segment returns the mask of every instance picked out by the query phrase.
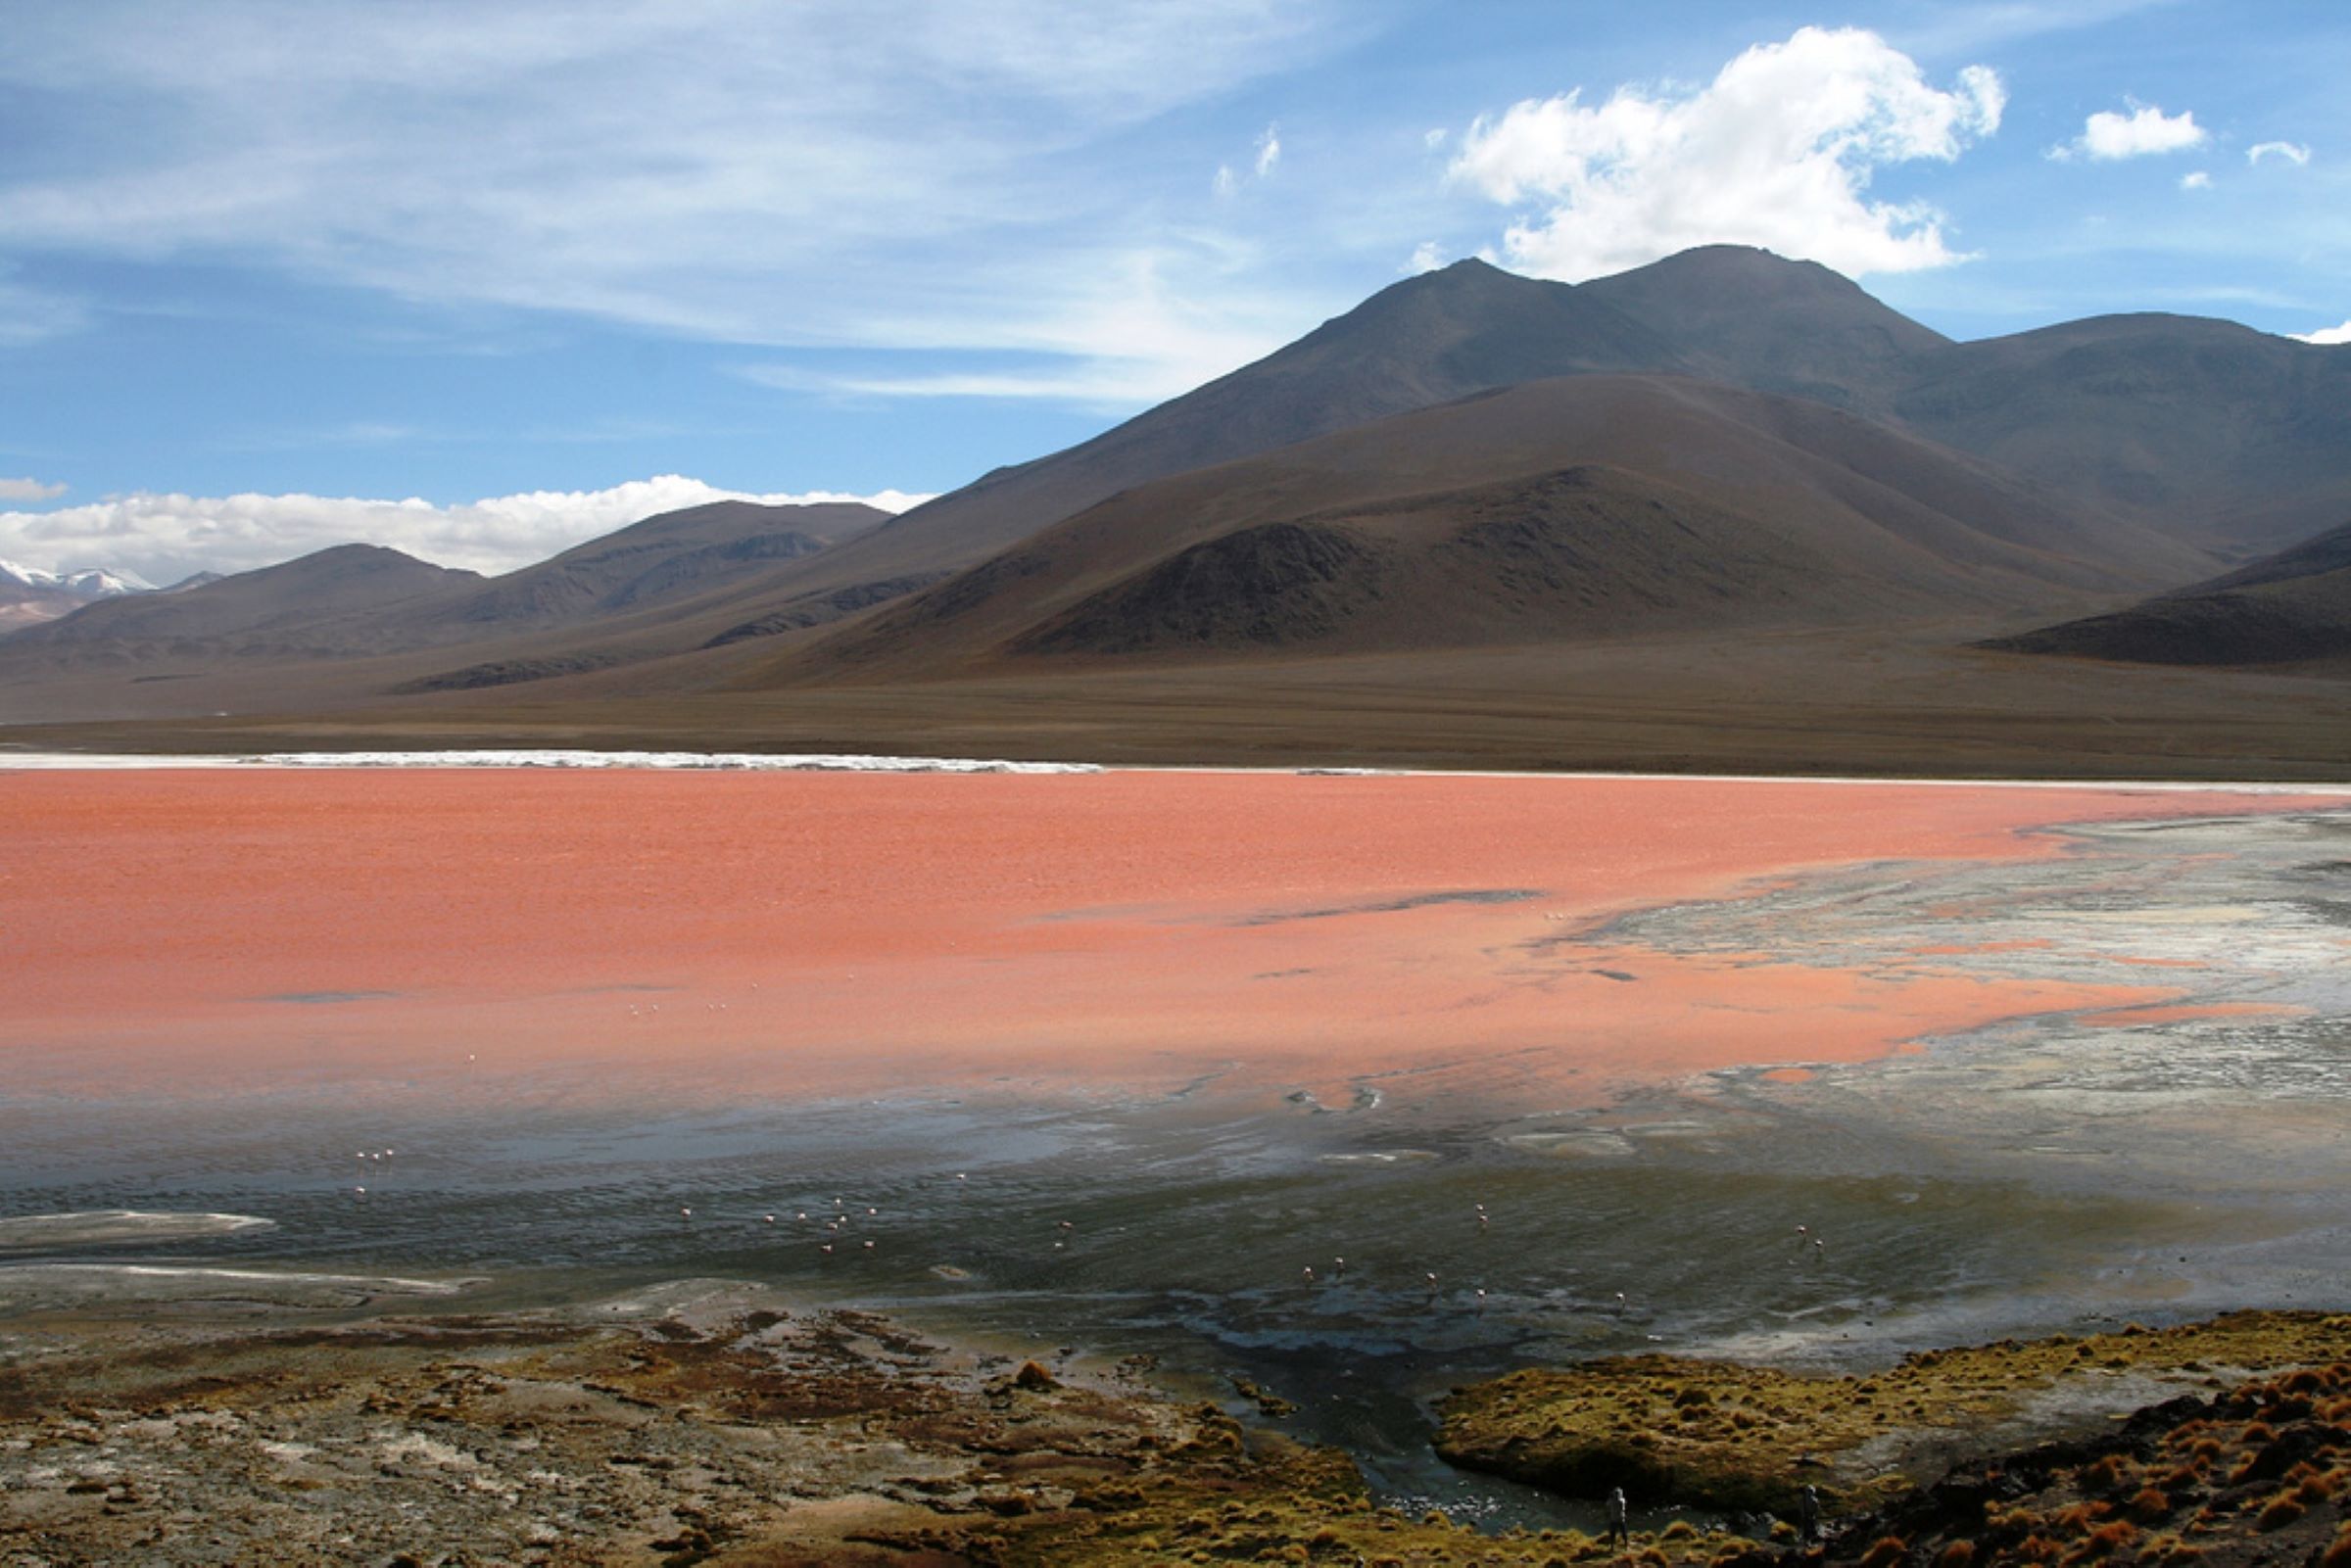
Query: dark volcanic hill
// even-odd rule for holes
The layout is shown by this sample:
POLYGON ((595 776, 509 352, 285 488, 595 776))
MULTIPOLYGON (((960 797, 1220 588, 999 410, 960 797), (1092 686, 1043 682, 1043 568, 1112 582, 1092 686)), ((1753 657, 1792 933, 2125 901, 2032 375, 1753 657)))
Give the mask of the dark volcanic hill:
POLYGON ((2146 600, 2122 611, 2074 621, 1980 644, 1996 649, 2143 663, 2183 665, 2277 664, 2351 658, 2351 524, 2347 524, 2221 578, 2146 600))
POLYGON ((2205 558, 2132 524, 2064 508, 1972 458, 1820 405, 1679 377, 1591 376, 1528 383, 1128 490, 776 667, 773 677, 946 673, 1031 656, 1169 657, 1268 651, 1352 652, 1568 641, 1703 626, 1827 624, 2056 603, 2085 593, 2175 581, 2205 558))

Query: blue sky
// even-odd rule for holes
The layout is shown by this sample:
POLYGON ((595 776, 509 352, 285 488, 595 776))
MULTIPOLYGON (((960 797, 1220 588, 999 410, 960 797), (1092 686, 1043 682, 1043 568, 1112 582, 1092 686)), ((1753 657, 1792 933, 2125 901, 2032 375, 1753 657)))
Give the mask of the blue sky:
POLYGON ((861 0, 373 4, 371 0, 25 0, 0 52, 0 556, 41 568, 240 569, 362 536, 449 563, 498 570, 710 493, 918 497, 1066 445, 1277 346, 1419 266, 1470 255, 1571 282, 1714 239, 1816 257, 1931 326, 1967 338, 2124 309, 2220 315, 2281 334, 2351 329, 2351 4, 2020 0, 1811 5, 1490 0, 861 0))

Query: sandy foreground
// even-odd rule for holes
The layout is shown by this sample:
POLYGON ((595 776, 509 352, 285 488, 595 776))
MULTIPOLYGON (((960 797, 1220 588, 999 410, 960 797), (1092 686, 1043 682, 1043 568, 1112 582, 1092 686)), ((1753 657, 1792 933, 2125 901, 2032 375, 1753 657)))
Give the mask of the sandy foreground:
POLYGON ((20 1088, 96 1095, 234 1093, 273 1084, 563 1072, 614 1096, 815 1096, 996 1078, 1163 1083, 1223 1069, 1322 1085, 1424 1058, 1519 1054, 1521 1071, 1584 1093, 1733 1064, 1864 1061, 1916 1038, 2021 1014, 2164 1006, 2181 995, 2157 969, 2135 986, 1997 977, 1933 961, 1865 973, 1767 954, 1678 956, 1588 942, 1613 914, 1734 893, 1823 867, 1881 861, 2028 861, 2068 852, 2055 825, 2340 808, 2342 796, 2302 793, 1668 780, 1122 772, 1041 775, 235 769, 0 771, 0 925, 10 955, 7 1069, 20 1088))

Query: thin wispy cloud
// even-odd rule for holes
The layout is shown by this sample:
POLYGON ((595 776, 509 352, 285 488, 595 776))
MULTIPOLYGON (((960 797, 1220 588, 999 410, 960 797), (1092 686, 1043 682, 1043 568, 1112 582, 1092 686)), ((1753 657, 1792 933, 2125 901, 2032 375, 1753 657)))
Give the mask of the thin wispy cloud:
POLYGON ((2081 158, 2096 162, 2110 162, 2179 152, 2205 145, 2210 134, 2196 123, 2191 110, 2168 116, 2158 107, 2128 100, 2132 113, 2099 112, 2088 116, 2079 138, 2049 149, 2048 157, 2061 162, 2081 158))
POLYGON ((42 501, 54 499, 67 493, 67 485, 46 483, 27 477, 0 477, 0 501, 42 501))
POLYGON ((1282 149, 1277 125, 1269 125, 1258 140, 1254 162, 1254 170, 1257 177, 1262 180, 1270 176, 1280 160, 1282 149))
POLYGON ((1451 166, 1453 179, 1524 214, 1503 234, 1502 255, 1519 269, 1570 282, 1630 267, 1701 243, 1739 242, 1817 261, 1852 275, 1947 265, 1961 258, 1945 242, 1943 215, 1923 203, 1871 200, 1871 179, 1884 166, 1916 160, 1949 161, 1999 127, 2006 92, 1994 71, 1977 65, 1960 70, 1949 88, 1933 87, 1916 62, 1866 30, 1806 28, 1781 43, 1751 47, 1700 89, 1620 86, 1603 103, 1588 105, 1580 88, 1549 99, 1524 101, 1470 126, 1451 166))
MULTIPOLYGON (((74 98, 97 130, 46 153, 15 155, 0 185, 0 253, 231 261, 429 300, 569 311, 730 343, 868 347, 884 321, 940 350, 991 348, 1002 315, 1039 309, 1018 263, 1041 250, 1111 278, 1146 236, 1104 229, 1101 208, 1131 176, 1117 142, 1129 128, 1316 57, 1345 26, 1330 0, 1193 0, 1049 8, 1004 0, 809 0, 784 8, 746 0, 588 10, 551 3, 385 7, 344 0, 302 7, 120 0, 100 26, 78 6, 12 16, 0 86, 74 98)), ((0 339, 68 329, 61 303, 0 294, 0 339)), ((1271 127, 1241 167, 1270 174, 1281 151, 1271 127)))
POLYGON ((2246 157, 2249 165, 2258 165, 2268 158, 2275 158, 2298 166, 2307 166, 2312 160, 2312 151, 2308 146, 2279 140, 2260 142, 2247 149, 2246 157))
POLYGON ((80 331, 92 320, 86 302, 76 297, 21 283, 12 279, 9 263, 0 260, 0 347, 20 347, 80 331))
POLYGON ((2184 191, 2206 190, 2212 188, 2213 182, 2210 171, 2196 170, 2181 176, 2180 187, 2184 191))
POLYGON ((522 493, 446 506, 419 499, 248 494, 216 497, 140 493, 46 511, 0 510, 0 557, 60 571, 99 566, 132 569, 153 582, 172 582, 200 569, 229 572, 257 568, 347 542, 387 545, 437 563, 494 573, 511 570, 651 515, 720 499, 748 499, 776 505, 853 500, 897 512, 930 498, 893 492, 865 496, 829 492, 762 495, 722 489, 673 473, 594 491, 522 493))

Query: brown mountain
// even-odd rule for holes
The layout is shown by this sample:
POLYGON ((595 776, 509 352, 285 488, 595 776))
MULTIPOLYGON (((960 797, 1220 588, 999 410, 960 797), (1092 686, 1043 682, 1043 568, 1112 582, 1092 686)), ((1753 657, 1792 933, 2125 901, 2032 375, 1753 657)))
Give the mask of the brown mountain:
POLYGON ((2205 558, 2130 523, 2059 507, 1977 460, 1819 404, 1678 377, 1590 375, 1523 385, 1357 427, 1258 456, 1133 488, 773 667, 774 679, 936 675, 1041 657, 1159 658, 1268 652, 1354 652, 1566 641, 1697 627, 1843 624, 1966 609, 1999 611, 2178 580, 2205 558))
MULTIPOLYGON (((1578 374, 1674 373, 1798 397, 1867 415, 1997 464, 2074 503, 2130 516, 2201 550, 2241 558, 2322 525, 2351 503, 2351 354, 2279 339, 2225 322, 2159 316, 2113 317, 1978 343, 1956 344, 1901 315, 1828 269, 1743 247, 1713 245, 1579 287, 1522 278, 1472 260, 1394 285, 1282 350, 1067 451, 993 473, 872 531, 794 579, 794 592, 879 602, 946 571, 967 567, 1124 490, 1502 387, 1578 374)), ((737 637, 801 629, 805 615, 791 610, 727 629, 737 637)), ((2175 555, 2193 576, 2204 557, 2175 555)))
POLYGON ((2121 611, 2074 621, 1981 644, 2001 650, 2169 665, 2248 665, 2351 660, 2351 524, 2345 524, 2286 550, 2211 581, 2149 599, 2121 611))

